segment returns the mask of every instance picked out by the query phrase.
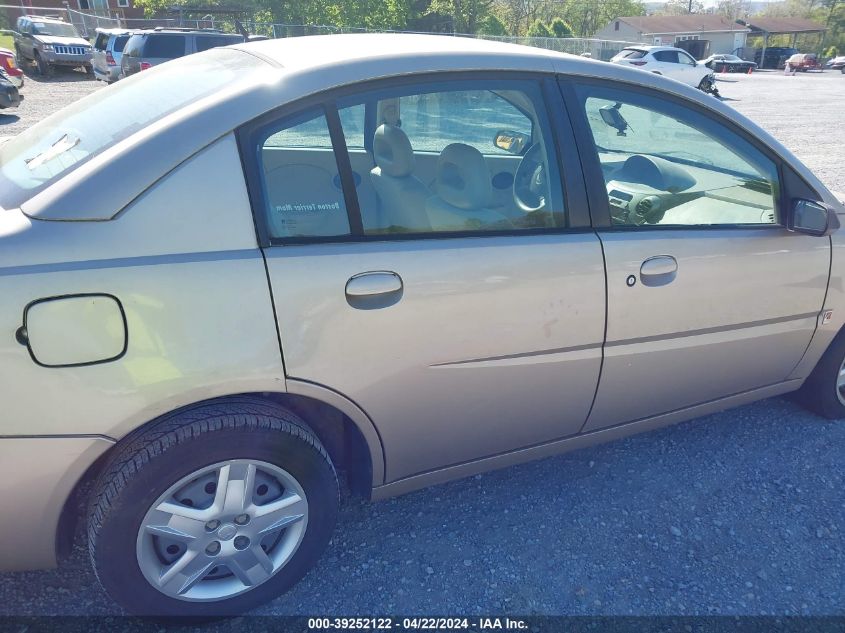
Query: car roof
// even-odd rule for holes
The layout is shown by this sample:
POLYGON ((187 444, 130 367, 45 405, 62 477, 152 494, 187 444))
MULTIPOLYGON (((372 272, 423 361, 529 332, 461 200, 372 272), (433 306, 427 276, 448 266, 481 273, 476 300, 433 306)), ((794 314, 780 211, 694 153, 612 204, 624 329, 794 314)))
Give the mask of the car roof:
POLYGON ((61 18, 62 17, 50 16, 27 15, 22 17, 33 21, 46 22, 55 22, 57 23, 70 24, 61 18))
POLYGON ((136 31, 132 29, 112 28, 108 28, 96 27, 95 32, 104 34, 113 35, 119 35, 132 34, 136 32, 136 31))
POLYGON ((653 52, 665 50, 684 50, 677 47, 657 45, 630 45, 632 46, 627 46, 622 50, 640 50, 649 52, 653 52))

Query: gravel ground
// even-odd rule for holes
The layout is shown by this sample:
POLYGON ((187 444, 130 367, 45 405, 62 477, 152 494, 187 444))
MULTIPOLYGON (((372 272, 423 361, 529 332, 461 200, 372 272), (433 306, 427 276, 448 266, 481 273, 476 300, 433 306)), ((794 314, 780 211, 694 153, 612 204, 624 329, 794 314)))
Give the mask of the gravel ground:
MULTIPOLYGON (((456 482, 375 504, 345 498, 334 540, 315 570, 289 593, 258 611, 262 614, 406 614, 737 615, 845 615, 845 450, 845 423, 826 423, 786 399, 776 398, 624 440, 456 482)), ((845 77, 837 73, 791 77, 763 72, 750 76, 725 76, 719 87, 729 103, 774 133, 834 189, 845 190, 845 128, 833 120, 845 101, 845 77)), ((119 611, 100 591, 80 544, 58 570, 0 575, 0 615, 109 614, 119 611)), ((47 82, 28 79, 24 105, 14 116, 0 116, 1 134, 19 131, 62 105, 98 88, 97 83, 66 72, 47 82)))

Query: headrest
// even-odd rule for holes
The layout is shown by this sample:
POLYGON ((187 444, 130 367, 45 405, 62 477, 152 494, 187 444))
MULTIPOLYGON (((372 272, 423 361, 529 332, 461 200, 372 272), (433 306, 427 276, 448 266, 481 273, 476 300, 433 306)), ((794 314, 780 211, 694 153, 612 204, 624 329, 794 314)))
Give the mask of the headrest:
POLYGON ((409 139, 401 129, 388 124, 381 124, 375 132, 373 145, 374 153, 374 158, 377 165, 386 176, 400 177, 410 175, 414 169, 414 154, 409 139))
POLYGON ((436 193, 442 200, 455 207, 468 210, 480 208, 489 204, 492 196, 492 190, 490 172, 480 151, 466 144, 456 143, 445 147, 438 158, 435 186, 436 193))

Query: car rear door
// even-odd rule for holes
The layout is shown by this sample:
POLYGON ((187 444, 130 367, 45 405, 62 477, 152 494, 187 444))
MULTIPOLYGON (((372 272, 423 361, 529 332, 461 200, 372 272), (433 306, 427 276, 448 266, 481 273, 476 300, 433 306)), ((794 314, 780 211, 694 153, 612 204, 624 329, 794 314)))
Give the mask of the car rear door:
POLYGON ((778 158, 723 118, 705 112, 667 94, 583 80, 569 93, 569 84, 563 83, 581 130, 587 179, 592 183, 591 206, 602 214, 593 218, 604 249, 608 286, 608 322, 601 381, 587 427, 588 431, 663 414, 784 382, 802 357, 814 333, 825 297, 831 259, 830 240, 791 232, 783 226, 783 209, 796 184, 778 158), (622 134, 604 124, 601 108, 614 108, 629 124, 622 134))
POLYGON ((387 482, 576 434, 586 420, 598 379, 604 330, 604 269, 599 241, 588 225, 581 172, 569 129, 558 146, 544 103, 546 96, 555 100, 555 118, 563 113, 556 87, 531 76, 508 78, 477 73, 431 84, 408 80, 381 83, 365 92, 264 119, 243 132, 242 141, 271 284, 288 380, 320 384, 344 395, 369 414, 383 441, 387 482), (496 205, 485 155, 506 157, 493 143, 499 125, 519 128, 528 119, 537 148, 527 160, 527 179, 545 191, 541 209, 523 212, 513 203, 496 205), (465 157, 464 161, 441 160, 435 186, 427 193, 414 174, 413 159, 395 154, 378 174, 366 137, 385 125, 407 130, 411 146, 465 157), (389 186, 406 187, 405 203, 396 205, 367 191, 367 182, 380 174, 393 179, 389 186), (432 223, 430 210, 467 220, 459 226, 432 223), (373 119, 386 111, 384 104, 404 99, 400 117, 373 119), (500 113, 496 100, 503 95, 520 109, 500 113), (352 115, 366 111, 365 122, 352 115))

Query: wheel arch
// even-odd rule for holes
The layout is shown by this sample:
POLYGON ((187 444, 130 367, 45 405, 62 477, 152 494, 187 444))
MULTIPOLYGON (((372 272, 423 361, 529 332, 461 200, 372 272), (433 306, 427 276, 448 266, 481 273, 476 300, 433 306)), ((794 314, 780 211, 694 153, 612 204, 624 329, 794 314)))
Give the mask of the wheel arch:
POLYGON ((371 421, 359 407, 338 393, 316 384, 297 381, 288 381, 289 392, 263 392, 234 394, 202 400, 165 412, 137 426, 127 433, 90 465, 74 486, 62 509, 56 534, 56 551, 59 557, 66 556, 71 550, 78 521, 90 492, 89 488, 115 450, 130 438, 166 416, 207 403, 233 401, 246 397, 260 400, 291 411, 301 418, 321 441, 346 485, 352 493, 370 499, 373 487, 384 483, 384 462, 381 441, 371 421))

